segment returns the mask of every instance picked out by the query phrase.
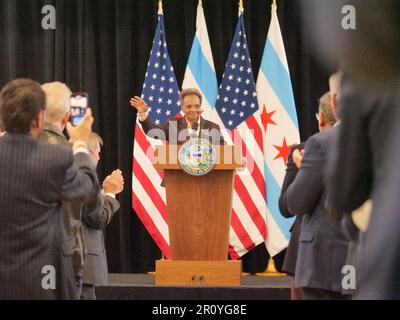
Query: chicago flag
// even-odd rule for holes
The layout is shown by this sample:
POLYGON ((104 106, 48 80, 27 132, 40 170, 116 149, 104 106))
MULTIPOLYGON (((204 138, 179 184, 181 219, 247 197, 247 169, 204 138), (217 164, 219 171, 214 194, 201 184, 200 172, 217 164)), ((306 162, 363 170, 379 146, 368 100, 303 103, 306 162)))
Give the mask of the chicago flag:
POLYGON ((289 230, 293 220, 284 218, 280 212, 278 203, 285 172, 287 158, 290 152, 290 147, 300 142, 297 117, 291 82, 284 46, 276 10, 276 5, 272 5, 270 26, 257 81, 257 92, 261 118, 265 164, 265 175, 267 202, 267 224, 268 234, 265 242, 270 255, 275 255, 287 247, 290 235, 289 230))

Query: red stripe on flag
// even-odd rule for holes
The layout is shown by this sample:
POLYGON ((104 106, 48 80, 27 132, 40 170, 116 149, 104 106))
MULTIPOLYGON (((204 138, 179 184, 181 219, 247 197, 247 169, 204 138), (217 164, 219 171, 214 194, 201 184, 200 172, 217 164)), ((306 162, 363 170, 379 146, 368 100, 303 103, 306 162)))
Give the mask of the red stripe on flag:
POLYGON ((253 166, 253 170, 250 172, 252 177, 260 192, 263 197, 266 198, 266 191, 265 180, 263 174, 260 170, 251 154, 248 149, 246 144, 244 140, 240 135, 239 132, 232 132, 232 138, 234 142, 234 134, 238 134, 241 138, 242 144, 242 151, 243 157, 245 157, 247 161, 247 164, 251 163, 255 164, 253 166))
POLYGON ((143 206, 141 202, 133 192, 132 194, 132 206, 149 233, 161 250, 166 258, 169 259, 171 257, 169 244, 166 241, 163 236, 157 228, 153 221, 151 217, 143 206))
POLYGON ((241 243, 242 243, 243 247, 247 249, 248 250, 252 249, 255 245, 253 241, 250 237, 247 231, 242 224, 237 215, 235 210, 233 208, 232 210, 232 214, 231 225, 241 243))
POLYGON ((157 209, 160 213, 166 223, 168 224, 167 208, 165 203, 163 199, 161 197, 158 191, 152 182, 143 170, 139 163, 137 161, 133 168, 133 173, 134 175, 140 183, 145 191, 148 195, 151 200, 154 204, 157 209))
MULTIPOLYGON (((150 143, 147 139, 147 137, 144 133, 141 127, 137 124, 136 123, 134 149, 138 143, 144 153, 149 160, 152 165, 154 164, 154 149, 150 143)), ((157 170, 157 172, 160 176, 161 180, 162 178, 163 180, 164 174, 162 170, 157 170)))
POLYGON ((233 246, 229 245, 229 247, 228 251, 230 256, 232 260, 236 260, 240 259, 240 257, 238 253, 234 250, 233 246))
POLYGON ((243 183, 240 177, 236 175, 234 186, 235 184, 235 189, 237 193, 243 204, 245 204, 246 209, 254 223, 257 228, 265 240, 266 234, 266 222, 262 215, 254 203, 248 190, 243 183))

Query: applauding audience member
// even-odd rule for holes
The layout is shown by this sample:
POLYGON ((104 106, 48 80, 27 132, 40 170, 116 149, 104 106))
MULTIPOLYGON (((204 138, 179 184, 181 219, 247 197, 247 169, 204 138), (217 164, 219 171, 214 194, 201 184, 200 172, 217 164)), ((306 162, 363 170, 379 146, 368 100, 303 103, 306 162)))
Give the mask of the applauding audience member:
MULTIPOLYGON (((81 298, 83 300, 96 300, 95 289, 96 285, 108 285, 108 270, 103 231, 111 221, 115 213, 120 207, 118 200, 116 199, 116 195, 123 191, 124 181, 121 170, 114 170, 112 174, 106 177, 103 183, 103 189, 102 191, 104 199, 103 206, 99 207, 93 202, 85 206, 83 210, 83 225, 85 244, 87 251, 87 255, 85 260, 83 280, 83 288, 81 298)), ((99 156, 103 142, 100 136, 92 132, 89 136, 88 146, 93 160, 96 166, 101 157, 99 156)))

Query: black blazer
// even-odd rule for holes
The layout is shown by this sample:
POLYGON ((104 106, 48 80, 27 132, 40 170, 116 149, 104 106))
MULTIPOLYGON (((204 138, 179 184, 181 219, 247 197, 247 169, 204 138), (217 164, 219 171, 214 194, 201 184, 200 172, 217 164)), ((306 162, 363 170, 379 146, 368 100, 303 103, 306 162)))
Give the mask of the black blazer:
POLYGON ((294 180, 297 174, 298 169, 293 161, 293 151, 296 149, 300 149, 300 150, 304 148, 304 142, 293 147, 288 158, 286 172, 279 199, 279 206, 281 214, 285 217, 288 218, 296 216, 296 218, 290 230, 291 235, 288 247, 286 251, 285 257, 282 269, 288 274, 293 276, 295 272, 299 241, 298 240, 300 234, 301 222, 301 216, 298 216, 294 213, 290 212, 287 207, 286 198, 286 192, 288 187, 294 180))

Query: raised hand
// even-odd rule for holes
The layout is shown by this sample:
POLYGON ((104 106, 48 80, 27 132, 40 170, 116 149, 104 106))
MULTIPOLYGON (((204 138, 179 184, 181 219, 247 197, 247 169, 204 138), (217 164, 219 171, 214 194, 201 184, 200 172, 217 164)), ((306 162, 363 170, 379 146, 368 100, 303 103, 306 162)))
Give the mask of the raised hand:
POLYGON ((133 97, 135 98, 131 98, 130 103, 133 107, 135 107, 138 111, 140 113, 146 112, 148 109, 148 107, 145 101, 141 98, 137 96, 133 97))

